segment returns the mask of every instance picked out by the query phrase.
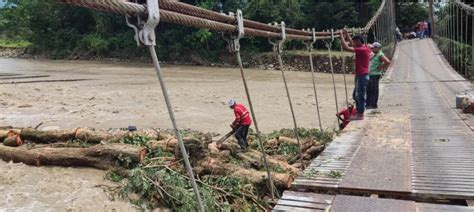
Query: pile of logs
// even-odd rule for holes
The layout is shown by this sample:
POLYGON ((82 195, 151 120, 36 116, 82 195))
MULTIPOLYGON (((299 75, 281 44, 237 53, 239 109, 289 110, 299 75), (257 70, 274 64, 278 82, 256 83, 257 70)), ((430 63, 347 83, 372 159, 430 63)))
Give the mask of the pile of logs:
POLYGON ((139 163, 143 161, 147 152, 146 148, 116 142, 118 138, 128 135, 124 133, 122 136, 113 136, 103 131, 95 131, 87 129, 83 129, 56 131, 42 131, 30 128, 22 129, 4 129, 0 130, 0 140, 3 140, 4 145, 0 145, 0 158, 5 161, 21 162, 30 165, 40 166, 45 165, 70 166, 87 166, 105 170, 110 169, 116 169, 120 168, 120 157, 128 157, 134 162, 139 163), (91 144, 89 147, 76 146, 72 146, 67 143, 75 140, 91 144))
MULTIPOLYGON (((119 131, 111 132, 81 128, 71 130, 49 131, 43 131, 30 128, 23 129, 0 129, 0 141, 4 141, 0 148, 0 158, 6 161, 21 162, 30 165, 40 166, 45 165, 70 166, 87 166, 105 170, 124 168, 121 163, 120 158, 125 156, 129 158, 135 163, 141 163, 148 152, 159 149, 163 151, 173 153, 174 157, 165 165, 182 172, 180 163, 182 155, 176 138, 168 133, 152 130, 146 130, 137 132, 119 131), (144 147, 120 143, 123 138, 138 135, 146 135, 150 139, 144 147)), ((237 142, 233 139, 218 145, 210 136, 190 136, 183 139, 196 175, 209 175, 224 176, 231 175, 241 178, 245 178, 255 185, 264 185, 267 181, 261 152, 253 149, 242 152, 237 142)), ((289 188, 295 176, 301 172, 299 160, 299 155, 279 155, 275 153, 269 153, 267 157, 268 166, 272 172, 275 185, 281 189, 289 188)), ((303 140, 301 144, 305 166, 309 164, 311 159, 315 158, 325 147, 318 142, 313 140, 303 140)), ((274 149, 283 144, 297 145, 296 139, 277 137, 266 142, 265 149, 274 149)))

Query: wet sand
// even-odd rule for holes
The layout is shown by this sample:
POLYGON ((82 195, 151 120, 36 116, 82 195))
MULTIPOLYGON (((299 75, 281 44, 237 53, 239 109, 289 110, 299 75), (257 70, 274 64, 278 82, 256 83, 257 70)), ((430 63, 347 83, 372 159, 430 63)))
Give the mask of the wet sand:
MULTIPOLYGON (((142 128, 154 127, 159 128, 172 128, 156 75, 150 64, 138 64, 82 61, 55 61, 0 59, 0 126, 9 125, 20 127, 35 126, 42 122, 41 128, 50 127, 63 129, 79 127, 112 128, 125 127, 132 125, 142 128)), ((63 211, 72 209, 81 211, 132 210, 133 206, 124 201, 112 202, 108 200, 105 192, 93 186, 106 183, 103 179, 104 172, 100 170, 52 167, 32 167, 21 164, 11 164, 0 162, 2 173, 0 177, 0 208, 10 210, 44 210, 63 211)), ((225 105, 228 99, 233 98, 247 105, 239 71, 234 69, 185 66, 164 65, 163 69, 178 123, 180 127, 223 134, 227 132, 233 119, 233 112, 225 105)), ((263 132, 293 127, 290 111, 280 71, 246 70, 249 86, 260 127, 263 132)), ((310 72, 286 72, 299 127, 317 128, 318 124, 310 72)), ((335 127, 335 106, 331 75, 318 73, 316 78, 323 128, 335 127)), ((336 75, 339 106, 345 105, 345 94, 342 75, 336 75)), ((348 74, 347 79, 350 93, 353 83, 353 77, 348 74)))

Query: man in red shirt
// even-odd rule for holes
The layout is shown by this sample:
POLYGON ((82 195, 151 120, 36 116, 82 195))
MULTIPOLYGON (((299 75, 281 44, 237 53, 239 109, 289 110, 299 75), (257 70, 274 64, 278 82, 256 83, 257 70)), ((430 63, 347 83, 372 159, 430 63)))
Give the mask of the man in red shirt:
POLYGON ((252 121, 249 113, 245 106, 236 102, 236 101, 231 99, 230 101, 229 99, 228 106, 234 111, 235 119, 230 126, 231 126, 231 128, 235 130, 235 136, 242 150, 244 150, 248 147, 247 138, 249 127, 251 125, 252 121))
POLYGON ((342 122, 339 127, 340 129, 341 130, 342 130, 350 123, 351 117, 355 115, 356 114, 356 110, 352 104, 349 104, 348 107, 343 109, 338 113, 336 115, 342 122))
POLYGON ((365 109, 366 96, 367 86, 369 79, 369 67, 371 50, 364 42, 364 38, 359 35, 353 36, 352 40, 345 29, 340 32, 340 36, 341 44, 344 50, 356 53, 355 54, 355 87, 353 93, 353 98, 356 102, 357 114, 351 118, 353 120, 363 120, 365 109), (346 38, 352 46, 350 47, 346 41, 346 38))

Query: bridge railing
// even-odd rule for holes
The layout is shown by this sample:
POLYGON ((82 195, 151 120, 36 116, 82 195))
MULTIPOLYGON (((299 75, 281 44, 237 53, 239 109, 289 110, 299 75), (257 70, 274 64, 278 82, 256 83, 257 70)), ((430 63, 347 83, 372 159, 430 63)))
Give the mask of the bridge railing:
POLYGON ((473 49, 474 37, 473 31, 474 25, 474 7, 467 5, 459 0, 449 1, 449 4, 438 12, 438 19, 435 23, 435 37, 434 39, 445 58, 456 71, 468 79, 474 82, 474 47, 473 49))

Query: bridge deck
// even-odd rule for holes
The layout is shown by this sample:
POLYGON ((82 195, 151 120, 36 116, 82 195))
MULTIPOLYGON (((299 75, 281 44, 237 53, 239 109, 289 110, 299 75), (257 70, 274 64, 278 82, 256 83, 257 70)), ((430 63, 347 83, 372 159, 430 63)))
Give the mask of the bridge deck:
POLYGON ((355 196, 341 195, 329 195, 301 192, 285 191, 282 198, 275 207, 273 211, 321 211, 344 212, 348 211, 353 212, 403 212, 415 211, 420 212, 446 211, 473 212, 474 209, 464 206, 433 204, 421 203, 407 200, 385 199, 355 196))
MULTIPOLYGON (((474 199, 474 135, 473 116, 461 114, 455 109, 455 93, 472 89, 471 83, 465 80, 447 65, 432 41, 427 39, 407 41, 400 43, 390 72, 381 85, 381 98, 378 113, 369 111, 366 120, 352 123, 350 131, 337 138, 308 168, 303 175, 295 180, 293 188, 316 191, 355 192, 367 194, 381 194, 408 198, 474 199)), ((338 204, 332 206, 338 209, 338 204)), ((359 201, 356 197, 353 201, 359 201)))

